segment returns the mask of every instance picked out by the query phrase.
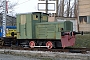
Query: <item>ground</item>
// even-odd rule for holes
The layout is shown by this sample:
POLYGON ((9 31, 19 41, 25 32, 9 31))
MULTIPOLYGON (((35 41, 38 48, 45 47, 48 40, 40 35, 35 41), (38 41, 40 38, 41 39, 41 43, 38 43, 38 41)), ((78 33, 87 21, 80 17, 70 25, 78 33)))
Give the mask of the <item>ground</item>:
POLYGON ((73 46, 78 48, 79 47, 85 47, 90 48, 90 34, 85 34, 83 35, 76 35, 76 39, 75 46, 73 46))

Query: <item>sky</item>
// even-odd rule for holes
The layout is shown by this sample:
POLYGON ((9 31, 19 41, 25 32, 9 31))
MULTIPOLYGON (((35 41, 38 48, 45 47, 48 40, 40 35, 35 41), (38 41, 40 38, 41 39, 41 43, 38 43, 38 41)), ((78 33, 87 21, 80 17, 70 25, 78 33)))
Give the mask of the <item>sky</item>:
POLYGON ((12 3, 18 2, 18 3, 14 8, 14 12, 17 13, 24 13, 33 12, 37 11, 37 1, 39 0, 8 0, 12 3))
MULTIPOLYGON (((19 2, 18 3, 14 8, 13 10, 15 14, 20 13, 26 13, 33 12, 37 12, 38 8, 37 10, 37 6, 38 0, 9 0, 11 4, 12 3, 13 3, 17 2, 15 3, 19 2)), ((51 6, 50 5, 50 7, 51 7, 51 6)), ((42 6, 42 8, 43 8, 43 7, 42 6)))

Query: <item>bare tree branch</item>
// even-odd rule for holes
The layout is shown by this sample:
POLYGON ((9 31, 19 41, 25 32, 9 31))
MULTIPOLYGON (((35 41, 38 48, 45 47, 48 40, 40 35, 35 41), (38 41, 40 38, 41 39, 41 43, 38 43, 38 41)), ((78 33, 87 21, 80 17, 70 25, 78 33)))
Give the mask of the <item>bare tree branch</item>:
MULTIPOLYGON (((11 3, 10 1, 6 1, 8 2, 8 10, 12 10, 13 11, 12 9, 19 3, 17 2, 11 3)), ((0 13, 2 13, 3 9, 3 0, 0 0, 0 13)))
POLYGON ((60 4, 59 2, 58 6, 59 4, 58 9, 58 16, 63 17, 76 17, 77 15, 77 2, 76 1, 78 0, 59 0, 60 4))
POLYGON ((8 9, 12 9, 19 3, 15 2, 17 3, 9 3, 8 8, 8 9))

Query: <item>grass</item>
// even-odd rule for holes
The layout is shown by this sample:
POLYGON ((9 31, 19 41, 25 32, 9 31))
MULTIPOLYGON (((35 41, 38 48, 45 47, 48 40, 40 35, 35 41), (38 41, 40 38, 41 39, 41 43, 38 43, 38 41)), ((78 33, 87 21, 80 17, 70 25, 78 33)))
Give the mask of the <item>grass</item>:
POLYGON ((78 48, 79 47, 85 47, 90 48, 90 34, 86 34, 84 35, 76 35, 76 39, 75 46, 73 46, 78 48))

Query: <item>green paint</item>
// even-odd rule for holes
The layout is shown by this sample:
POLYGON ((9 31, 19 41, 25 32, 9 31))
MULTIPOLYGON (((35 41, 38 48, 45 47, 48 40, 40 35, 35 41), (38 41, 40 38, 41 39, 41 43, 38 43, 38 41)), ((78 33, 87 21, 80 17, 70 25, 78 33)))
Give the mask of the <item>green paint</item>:
POLYGON ((18 35, 17 39, 34 39, 36 36, 36 32, 35 25, 36 23, 47 22, 48 20, 48 16, 46 14, 42 13, 36 13, 38 12, 34 13, 30 13, 22 14, 17 14, 17 29, 18 35), (46 15, 46 20, 44 19, 43 21, 42 16, 44 16, 45 17, 46 15), (24 17, 23 18, 23 16, 24 16, 24 17), (24 23, 24 21, 25 21, 25 22, 24 23))

